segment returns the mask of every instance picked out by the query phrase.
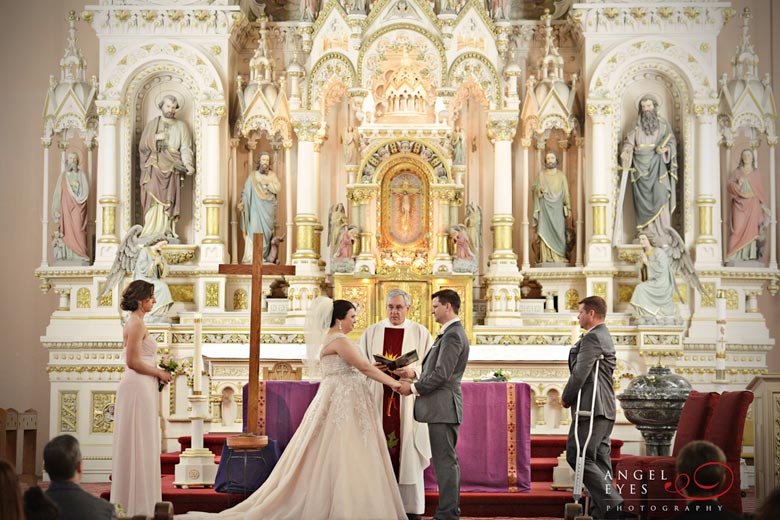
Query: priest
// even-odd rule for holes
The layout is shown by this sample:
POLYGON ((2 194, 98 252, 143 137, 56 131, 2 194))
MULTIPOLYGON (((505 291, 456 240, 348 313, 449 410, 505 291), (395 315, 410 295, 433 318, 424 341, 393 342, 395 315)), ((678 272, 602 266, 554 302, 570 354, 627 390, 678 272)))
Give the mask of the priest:
MULTIPOLYGON (((413 417, 414 396, 402 396, 370 381, 377 410, 381 412, 382 423, 405 509, 410 519, 420 518, 425 508, 423 473, 430 463, 431 452, 427 424, 416 422, 413 417)), ((359 340, 359 346, 369 360, 373 362, 375 354, 391 359, 397 358, 413 350, 417 351, 418 361, 408 366, 397 369, 394 375, 414 379, 420 374, 422 362, 433 342, 430 332, 420 324, 406 319, 411 303, 410 295, 401 289, 393 289, 387 294, 386 303, 387 319, 368 327, 359 340)), ((381 369, 384 365, 376 364, 381 369)))

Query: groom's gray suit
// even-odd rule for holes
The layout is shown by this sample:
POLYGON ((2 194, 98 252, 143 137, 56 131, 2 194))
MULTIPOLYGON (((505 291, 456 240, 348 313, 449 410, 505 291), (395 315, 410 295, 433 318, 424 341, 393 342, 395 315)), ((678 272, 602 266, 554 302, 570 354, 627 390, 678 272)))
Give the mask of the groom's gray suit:
POLYGON ((455 449, 457 441, 458 431, 463 415, 463 401, 461 389, 461 380, 467 364, 469 352, 468 338, 460 321, 456 321, 449 324, 436 339, 423 361, 422 372, 414 387, 418 395, 414 407, 414 416, 417 421, 428 423, 433 463, 439 490, 439 502, 434 518, 438 520, 447 520, 459 518, 460 469, 455 449))

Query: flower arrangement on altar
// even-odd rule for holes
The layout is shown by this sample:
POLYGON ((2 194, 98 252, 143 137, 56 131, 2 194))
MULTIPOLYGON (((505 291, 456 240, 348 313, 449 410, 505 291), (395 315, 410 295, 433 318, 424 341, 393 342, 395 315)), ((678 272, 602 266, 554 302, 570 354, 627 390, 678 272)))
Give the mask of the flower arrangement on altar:
POLYGON ((500 368, 493 372, 489 372, 481 376, 474 379, 474 382, 506 382, 510 380, 512 376, 511 372, 502 368, 500 368))
MULTIPOLYGON (((178 369, 179 365, 177 361, 172 356, 168 355, 164 355, 159 362, 158 367, 168 372, 173 373, 178 369)), ((159 380, 158 385, 158 390, 161 392, 166 384, 159 380)))

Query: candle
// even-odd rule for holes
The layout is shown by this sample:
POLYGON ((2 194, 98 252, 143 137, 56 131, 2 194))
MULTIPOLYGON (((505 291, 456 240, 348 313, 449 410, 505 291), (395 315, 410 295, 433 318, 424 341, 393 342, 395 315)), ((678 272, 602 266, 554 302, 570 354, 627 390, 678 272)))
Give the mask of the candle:
POLYGON ((201 352, 202 334, 202 315, 199 313, 194 313, 194 343, 193 366, 193 389, 194 393, 200 394, 202 387, 201 375, 202 371, 202 356, 201 352))

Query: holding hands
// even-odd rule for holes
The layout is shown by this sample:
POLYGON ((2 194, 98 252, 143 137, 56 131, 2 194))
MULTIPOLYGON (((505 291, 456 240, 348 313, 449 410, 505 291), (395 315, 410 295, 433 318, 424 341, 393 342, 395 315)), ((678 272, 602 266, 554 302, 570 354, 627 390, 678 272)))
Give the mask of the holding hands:
POLYGON ((411 381, 404 379, 400 381, 399 380, 400 385, 400 389, 396 390, 399 394, 403 396, 407 396, 412 394, 411 387, 411 381))

